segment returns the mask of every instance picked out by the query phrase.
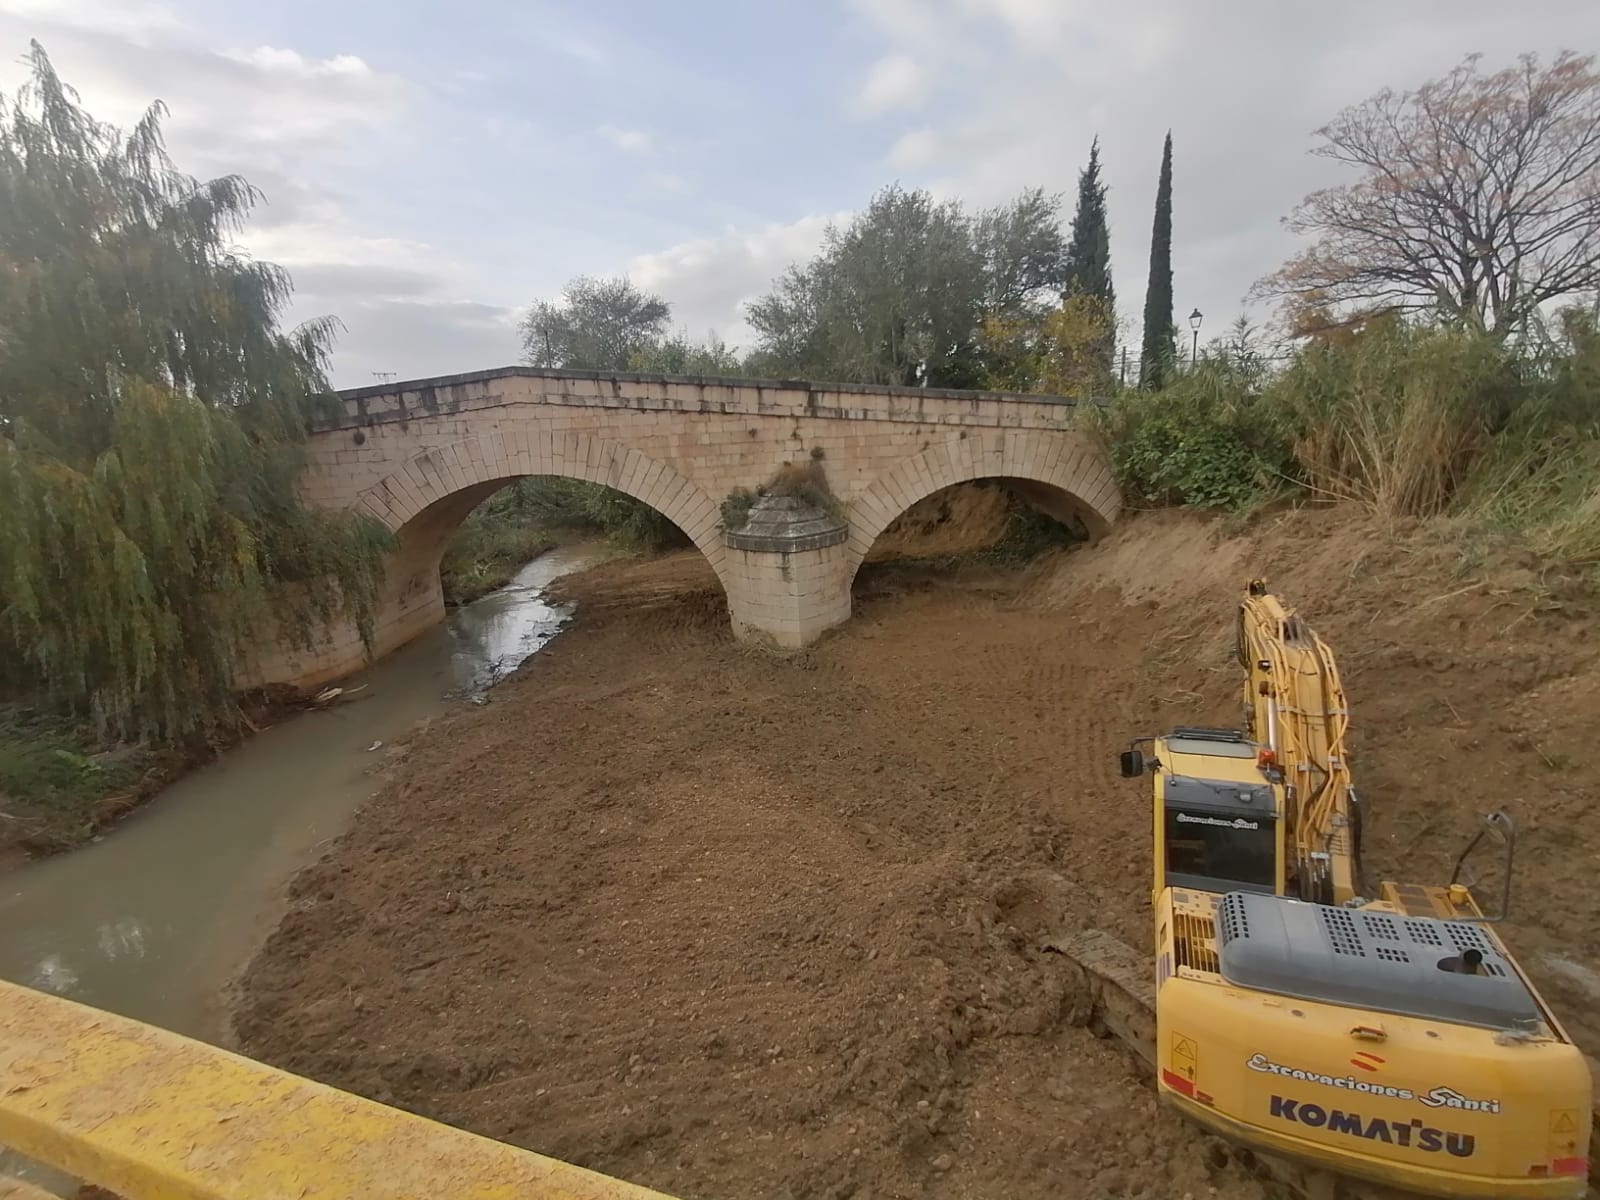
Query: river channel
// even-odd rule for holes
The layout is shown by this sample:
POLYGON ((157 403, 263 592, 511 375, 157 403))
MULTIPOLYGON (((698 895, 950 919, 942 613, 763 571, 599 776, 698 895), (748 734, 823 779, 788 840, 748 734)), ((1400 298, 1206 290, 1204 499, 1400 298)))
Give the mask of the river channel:
POLYGON ((447 622, 343 684, 349 698, 329 709, 292 715, 172 785, 92 845, 0 875, 0 977, 213 1042, 225 1033, 222 990, 275 920, 284 883, 345 828, 354 811, 375 792, 385 747, 462 696, 479 694, 556 636, 570 611, 546 601, 542 590, 554 579, 600 561, 603 547, 581 545, 557 548, 528 563, 509 585, 453 612, 447 622))

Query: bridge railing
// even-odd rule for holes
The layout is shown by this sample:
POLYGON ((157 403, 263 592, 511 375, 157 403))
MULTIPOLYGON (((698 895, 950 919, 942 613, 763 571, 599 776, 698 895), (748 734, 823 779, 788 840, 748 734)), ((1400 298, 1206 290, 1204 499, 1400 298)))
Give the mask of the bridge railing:
POLYGON ((1085 399, 1017 392, 740 377, 713 377, 539 368, 523 365, 435 377, 387 382, 339 391, 332 396, 337 406, 313 422, 315 429, 328 430, 372 423, 451 414, 498 402, 512 380, 526 380, 524 396, 541 393, 560 397, 558 403, 585 406, 707 411, 701 401, 722 405, 732 402, 736 393, 762 397, 716 411, 782 416, 841 415, 840 408, 889 416, 899 409, 906 420, 914 420, 923 404, 944 400, 970 404, 988 402, 1062 410, 1064 420, 1081 403, 1103 408, 1106 398, 1085 399))
POLYGON ((0 1146, 129 1200, 312 1200, 317 1197, 358 1197, 387 1200, 668 1200, 662 1194, 409 1114, 150 1026, 0 981, 0 1146))

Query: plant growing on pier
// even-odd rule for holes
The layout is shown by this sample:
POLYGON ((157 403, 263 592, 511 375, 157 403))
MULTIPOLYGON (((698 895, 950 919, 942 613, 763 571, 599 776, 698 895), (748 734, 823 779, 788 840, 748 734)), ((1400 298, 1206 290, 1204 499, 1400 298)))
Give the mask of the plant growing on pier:
POLYGON ((0 448, 0 691, 94 718, 103 732, 123 737, 182 736, 229 720, 235 671, 246 646, 276 628, 302 638, 335 614, 365 620, 372 607, 386 535, 355 518, 306 510, 295 495, 300 439, 327 388, 322 367, 334 324, 324 319, 285 333, 276 325, 290 282, 278 268, 244 258, 229 244, 257 194, 237 176, 201 182, 177 172, 164 152, 157 104, 127 136, 87 115, 35 42, 30 83, 0 104, 0 448))
POLYGON ((842 520, 846 517, 844 506, 833 494, 827 481, 820 448, 814 448, 806 462, 783 464, 768 481, 754 490, 738 487, 731 490, 720 505, 721 527, 726 530, 737 530, 743 526, 756 502, 765 496, 793 496, 801 499, 815 508, 842 520))
POLYGON ((729 492, 720 505, 720 513, 721 525, 724 530, 737 530, 743 527, 758 497, 757 493, 747 488, 737 487, 729 492))

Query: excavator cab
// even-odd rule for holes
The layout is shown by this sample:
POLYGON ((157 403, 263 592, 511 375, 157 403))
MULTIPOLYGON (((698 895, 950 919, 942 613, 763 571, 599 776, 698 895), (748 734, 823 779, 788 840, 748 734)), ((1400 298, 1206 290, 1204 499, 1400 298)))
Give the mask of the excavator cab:
POLYGON ((1155 774, 1155 811, 1154 828, 1156 891, 1173 887, 1215 892, 1240 891, 1270 894, 1282 891, 1285 869, 1282 791, 1260 773, 1256 747, 1236 730, 1181 726, 1166 736, 1148 739, 1154 750, 1149 757, 1135 745, 1121 755, 1122 775, 1133 778, 1149 770, 1155 774))

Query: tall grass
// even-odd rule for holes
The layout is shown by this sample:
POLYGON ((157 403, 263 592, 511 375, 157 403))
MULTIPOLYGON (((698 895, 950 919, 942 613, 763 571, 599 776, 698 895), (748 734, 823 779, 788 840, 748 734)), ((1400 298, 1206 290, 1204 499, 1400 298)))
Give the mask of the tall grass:
POLYGON ((462 526, 447 548, 440 566, 441 584, 446 604, 454 606, 467 603, 507 584, 525 564, 551 548, 556 541, 545 529, 532 525, 495 520, 468 520, 462 526))
POLYGON ((1265 399, 1309 490, 1325 496, 1359 501, 1390 516, 1432 516, 1448 511, 1523 397, 1513 362, 1502 348, 1486 338, 1455 331, 1424 330, 1396 321, 1368 330, 1350 345, 1307 348, 1272 386, 1265 399))
POLYGON ((0 700, 0 849, 10 844, 25 844, 38 849, 59 849, 83 841, 94 833, 98 815, 139 789, 142 777, 154 766, 159 754, 149 743, 104 746, 92 728, 55 714, 45 714, 0 700))
POLYGON ((1511 343, 1471 332, 1392 320, 1377 321, 1341 340, 1301 347, 1286 368, 1258 389, 1247 387, 1222 362, 1203 365, 1162 392, 1122 396, 1100 420, 1125 490, 1144 502, 1241 509, 1283 490, 1317 499, 1353 501, 1387 517, 1461 516, 1512 532, 1549 560, 1582 567, 1600 566, 1600 334, 1593 309, 1572 309, 1560 314, 1553 330, 1511 343))
POLYGON ((1536 552, 1547 558, 1577 566, 1600 566, 1600 428, 1587 427, 1548 430, 1541 436, 1509 436, 1488 456, 1464 493, 1463 511, 1485 523, 1519 533, 1536 552))

